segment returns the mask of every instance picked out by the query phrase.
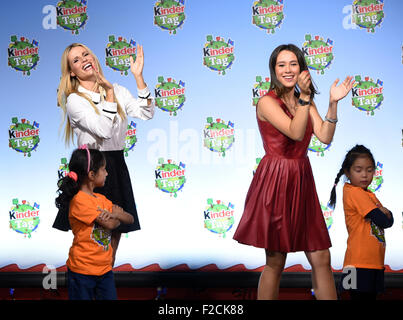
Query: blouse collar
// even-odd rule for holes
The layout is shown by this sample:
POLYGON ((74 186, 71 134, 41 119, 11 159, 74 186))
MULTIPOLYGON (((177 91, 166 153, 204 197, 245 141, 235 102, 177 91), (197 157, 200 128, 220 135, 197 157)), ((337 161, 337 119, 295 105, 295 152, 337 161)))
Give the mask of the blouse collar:
POLYGON ((78 91, 84 93, 88 95, 94 103, 99 103, 100 101, 100 93, 99 93, 92 91, 89 90, 80 85, 78 87, 78 91))

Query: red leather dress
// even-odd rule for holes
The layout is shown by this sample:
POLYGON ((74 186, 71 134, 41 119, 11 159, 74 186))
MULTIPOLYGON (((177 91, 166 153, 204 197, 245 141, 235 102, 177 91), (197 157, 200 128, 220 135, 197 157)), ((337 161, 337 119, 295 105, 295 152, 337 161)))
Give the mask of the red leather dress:
MULTIPOLYGON (((259 128, 266 153, 259 164, 246 197, 244 211, 233 238, 241 243, 278 252, 314 251, 331 248, 331 242, 317 195, 312 171, 307 151, 313 131, 311 120, 308 119, 305 135, 302 141, 294 141, 283 134, 270 124, 257 118, 259 128)), ((276 99, 286 114, 292 119, 293 117, 283 102, 271 91, 267 94, 276 99)))

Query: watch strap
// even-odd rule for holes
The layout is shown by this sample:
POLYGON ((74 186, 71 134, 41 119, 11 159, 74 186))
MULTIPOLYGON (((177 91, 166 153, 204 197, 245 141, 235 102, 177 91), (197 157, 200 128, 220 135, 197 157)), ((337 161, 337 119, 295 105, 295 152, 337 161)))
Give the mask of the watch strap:
POLYGON ((302 106, 305 106, 310 104, 310 101, 306 101, 301 99, 300 97, 298 100, 298 104, 302 106))

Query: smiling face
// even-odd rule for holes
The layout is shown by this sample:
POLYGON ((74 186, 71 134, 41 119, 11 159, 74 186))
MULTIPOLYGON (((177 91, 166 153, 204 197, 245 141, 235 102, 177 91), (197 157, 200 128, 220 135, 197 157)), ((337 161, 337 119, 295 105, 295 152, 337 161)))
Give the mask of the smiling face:
POLYGON ((94 69, 96 66, 96 62, 94 58, 89 51, 85 48, 81 46, 76 46, 71 49, 67 57, 68 62, 70 69, 70 74, 72 77, 76 77, 80 80, 88 80, 94 77, 94 69))
POLYGON ((277 79, 284 87, 289 88, 293 88, 297 83, 298 76, 300 73, 300 68, 297 57, 293 52, 287 50, 283 50, 278 54, 277 59, 275 66, 275 72, 277 79))
POLYGON ((361 156, 356 159, 349 170, 345 173, 352 185, 363 188, 365 191, 371 183, 375 172, 374 164, 369 157, 365 156, 361 156))

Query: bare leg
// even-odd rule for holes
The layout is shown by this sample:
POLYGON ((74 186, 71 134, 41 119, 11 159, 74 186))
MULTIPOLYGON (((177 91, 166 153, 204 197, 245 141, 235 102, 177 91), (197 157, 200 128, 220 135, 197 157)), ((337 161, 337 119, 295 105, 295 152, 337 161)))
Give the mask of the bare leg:
POLYGON ((274 252, 268 252, 266 249, 266 264, 262 272, 259 280, 257 300, 271 300, 278 299, 279 291, 280 280, 282 272, 283 271, 287 255, 286 253, 274 252))
POLYGON ((119 244, 121 237, 121 233, 116 231, 114 231, 112 232, 111 241, 111 245, 113 249, 112 262, 112 269, 114 266, 116 256, 116 254, 119 244))
POLYGON ((307 258, 312 268, 312 285, 315 293, 315 297, 319 300, 337 300, 337 296, 334 279, 330 264, 330 253, 328 249, 324 250, 320 250, 311 252, 305 252, 307 258))

